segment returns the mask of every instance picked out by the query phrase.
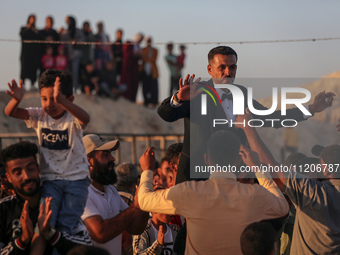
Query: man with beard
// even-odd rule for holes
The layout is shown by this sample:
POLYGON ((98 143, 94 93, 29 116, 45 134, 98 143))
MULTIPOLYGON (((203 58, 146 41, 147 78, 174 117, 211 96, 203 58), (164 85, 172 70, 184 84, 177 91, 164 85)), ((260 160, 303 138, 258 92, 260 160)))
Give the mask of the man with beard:
POLYGON ((115 171, 115 159, 110 152, 117 150, 119 146, 119 141, 115 140, 107 142, 97 135, 93 134, 89 134, 82 138, 85 146, 90 168, 90 175, 92 182, 89 188, 89 193, 84 212, 82 218, 91 236, 94 241, 94 245, 107 249, 112 254, 121 254, 122 232, 126 231, 131 234, 138 235, 142 233, 146 226, 148 218, 148 213, 140 210, 136 193, 133 204, 129 207, 122 199, 113 184, 118 180, 115 171))
POLYGON ((34 227, 38 221, 39 232, 48 244, 45 254, 50 254, 54 246, 60 254, 66 254, 72 248, 77 245, 93 245, 92 241, 84 227, 76 236, 71 236, 65 233, 61 233, 50 226, 49 222, 52 210, 50 208, 51 198, 46 198, 46 208, 42 202, 39 213, 40 189, 39 166, 36 159, 36 155, 38 151, 38 147, 34 144, 27 141, 23 141, 9 146, 1 151, 1 160, 5 169, 8 180, 13 186, 15 193, 16 194, 5 198, 0 201, 0 254, 29 254, 31 242, 34 232, 34 227))

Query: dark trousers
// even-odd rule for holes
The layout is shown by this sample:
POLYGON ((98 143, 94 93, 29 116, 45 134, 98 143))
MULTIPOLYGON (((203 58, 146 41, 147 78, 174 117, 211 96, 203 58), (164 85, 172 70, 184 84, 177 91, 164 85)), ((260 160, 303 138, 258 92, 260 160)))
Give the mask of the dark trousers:
POLYGON ((146 106, 149 104, 157 105, 158 103, 158 80, 154 78, 150 75, 151 76, 147 75, 143 72, 142 77, 142 84, 143 88, 142 89, 144 100, 144 105, 146 106))
POLYGON ((170 78, 170 92, 169 96, 172 96, 175 91, 179 90, 179 81, 180 77, 172 76, 170 78))

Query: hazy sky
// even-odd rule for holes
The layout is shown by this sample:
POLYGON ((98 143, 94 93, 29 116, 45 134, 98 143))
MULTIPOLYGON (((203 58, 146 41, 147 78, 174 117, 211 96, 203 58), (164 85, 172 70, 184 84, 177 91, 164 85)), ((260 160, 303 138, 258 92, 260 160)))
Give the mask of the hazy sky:
MULTIPOLYGON (((35 13, 37 17, 37 29, 43 28, 46 15, 54 15, 55 23, 55 28, 66 27, 65 20, 66 15, 74 15, 77 19, 77 26, 81 26, 84 20, 90 20, 92 29, 96 33, 96 21, 103 20, 107 33, 114 39, 114 33, 117 28, 124 28, 124 39, 132 39, 137 32, 142 32, 153 37, 159 51, 158 64, 160 71, 160 100, 167 96, 168 88, 169 73, 164 60, 165 50, 164 44, 170 41, 183 43, 190 42, 210 42, 214 44, 188 44, 185 73, 194 73, 198 76, 208 78, 206 68, 208 51, 220 42, 322 38, 340 37, 339 29, 340 23, 340 1, 332 0, 285 0, 237 1, 219 0, 205 1, 201 0, 191 1, 182 0, 162 1, 139 1, 133 0, 125 1, 103 0, 94 1, 84 0, 60 0, 56 1, 44 0, 1 0, 0 31, 0 57, 0 91, 7 88, 7 82, 13 78, 18 79, 20 71, 19 62, 21 43, 3 41, 7 39, 20 40, 19 33, 20 27, 25 25, 29 14, 35 13)), ((327 41, 249 44, 231 44, 239 56, 237 77, 248 78, 315 78, 323 76, 340 69, 340 40, 327 41)), ((179 50, 176 44, 175 53, 179 50)))

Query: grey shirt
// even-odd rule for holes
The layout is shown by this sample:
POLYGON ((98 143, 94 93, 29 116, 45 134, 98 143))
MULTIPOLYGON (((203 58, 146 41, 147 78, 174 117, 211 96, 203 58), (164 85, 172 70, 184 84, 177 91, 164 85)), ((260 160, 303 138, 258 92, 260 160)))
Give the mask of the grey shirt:
POLYGON ((283 189, 283 191, 290 199, 296 208, 296 217, 294 227, 291 254, 340 254, 340 179, 334 179, 320 182, 292 171, 287 173, 283 189))

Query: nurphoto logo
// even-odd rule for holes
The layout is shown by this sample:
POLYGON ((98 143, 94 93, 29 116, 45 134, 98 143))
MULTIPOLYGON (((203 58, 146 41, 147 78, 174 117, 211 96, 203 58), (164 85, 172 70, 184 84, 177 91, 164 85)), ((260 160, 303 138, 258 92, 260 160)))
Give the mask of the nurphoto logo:
MULTIPOLYGON (((303 103, 307 103, 311 97, 311 93, 307 89, 292 87, 281 87, 281 115, 285 117, 287 109, 287 105, 295 105, 305 116, 309 116, 313 115, 303 106, 303 103), (302 98, 288 98, 287 93, 299 93, 305 96, 302 98)), ((227 89, 231 92, 233 99, 232 103, 233 107, 233 115, 245 115, 245 96, 240 88, 231 84, 215 84, 215 88, 223 89, 227 89)), ((267 116, 275 112, 278 106, 278 87, 272 87, 272 106, 267 109, 255 109, 253 102, 253 88, 247 88, 248 93, 247 100, 247 105, 250 112, 255 115, 260 116, 267 116)), ((203 90, 207 94, 201 93, 201 115, 207 115, 207 95, 209 95, 217 107, 217 99, 222 107, 222 101, 215 89, 210 86, 206 85, 205 88, 201 87, 197 88, 203 90)), ((252 127, 260 127, 264 125, 264 121, 272 122, 273 127, 275 121, 281 121, 278 119, 267 119, 263 120, 257 119, 252 119, 248 121, 248 125, 252 127), (258 125, 254 125, 255 122, 260 124, 258 125)), ((232 123, 232 120, 222 119, 214 119, 212 126, 228 124, 244 124, 246 123, 232 123)), ((297 121, 290 119, 283 119, 280 124, 284 127, 294 127, 297 125, 297 121), (289 125, 285 124, 289 122, 289 125)))

